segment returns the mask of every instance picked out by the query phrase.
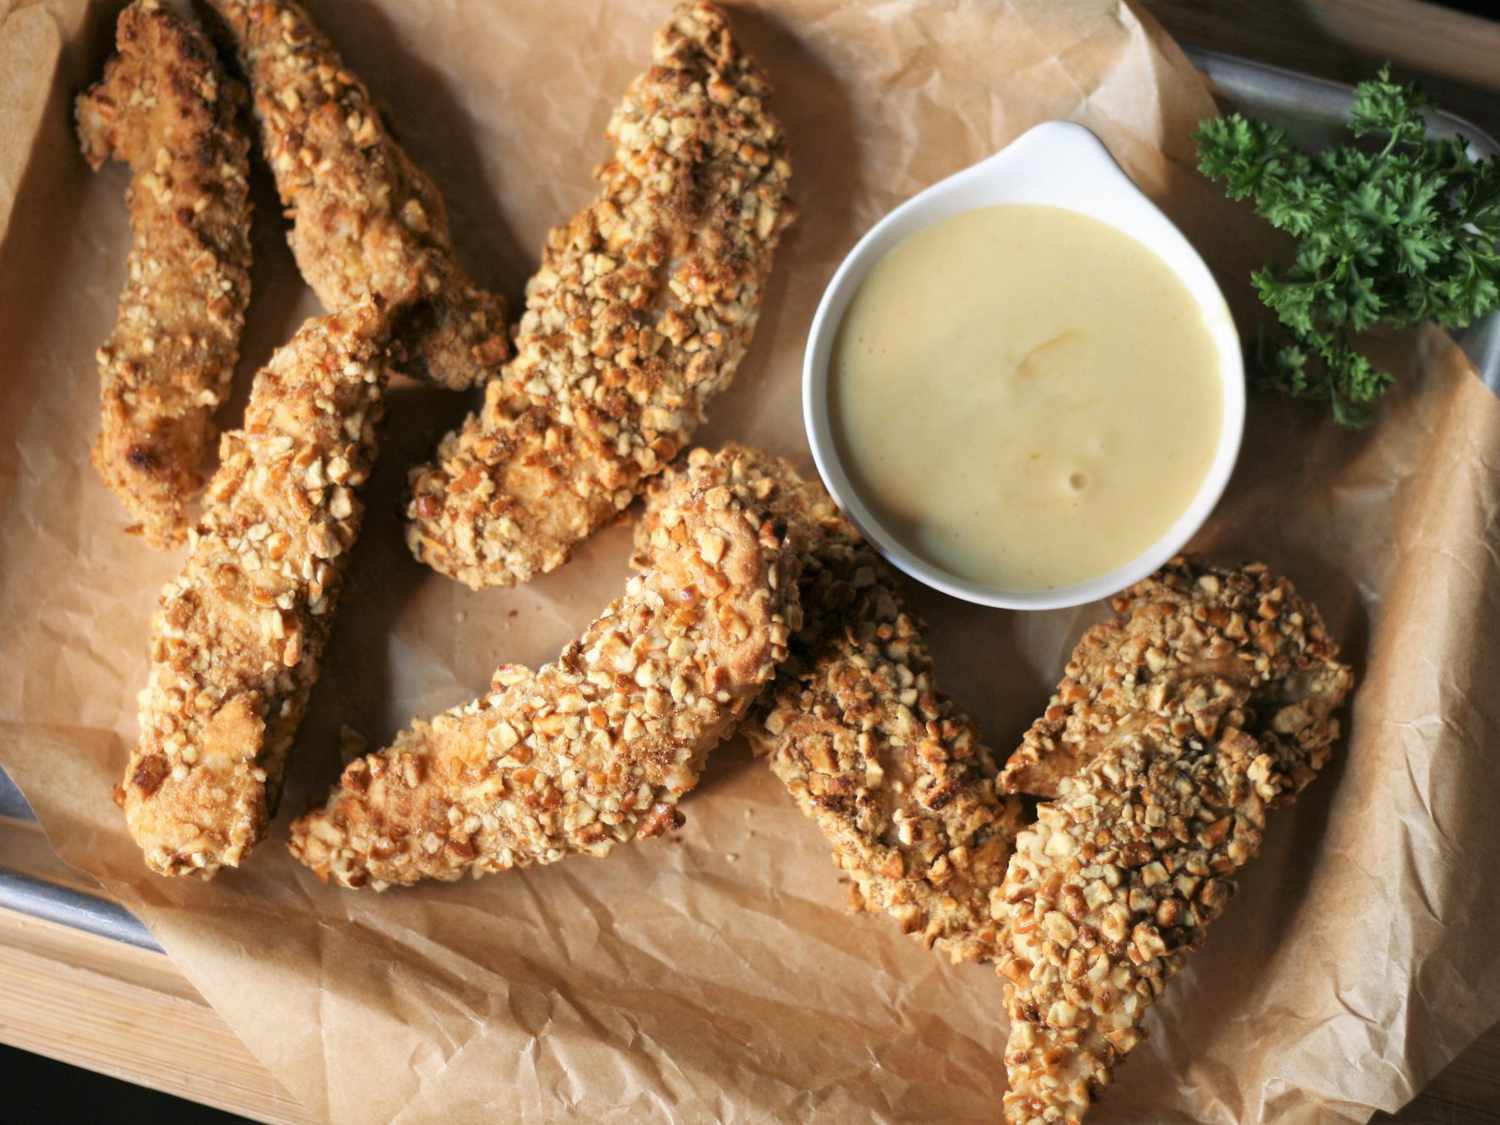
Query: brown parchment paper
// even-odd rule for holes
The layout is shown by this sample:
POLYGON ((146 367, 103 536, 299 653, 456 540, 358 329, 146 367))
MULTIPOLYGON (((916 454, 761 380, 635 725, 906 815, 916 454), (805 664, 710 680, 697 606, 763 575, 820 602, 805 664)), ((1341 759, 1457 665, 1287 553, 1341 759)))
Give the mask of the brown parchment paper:
MULTIPOLYGON (((207 885, 149 877, 109 798, 130 744, 155 593, 179 564, 121 535, 122 515, 86 460, 97 418, 94 349, 107 332, 125 259, 124 169, 89 175, 71 138, 69 102, 102 65, 116 4, 76 0, 0 1, 0 225, 0 516, 0 762, 29 796, 56 847, 144 920, 183 972, 296 1098, 332 1122, 994 1120, 1003 1086, 1001 986, 986 968, 940 964, 882 917, 850 916, 821 837, 737 741, 717 752, 680 833, 615 854, 472 883, 375 895, 325 889, 285 853, 285 824, 336 777, 341 723, 382 744, 409 719, 477 695, 497 661, 546 661, 621 587, 629 530, 602 533, 560 572, 519 590, 473 594, 416 566, 400 543, 397 500, 403 473, 470 404, 414 383, 396 389, 371 511, 274 834, 244 868, 207 885)), ((1236 900, 1148 1022, 1150 1034, 1096 1114, 1099 1121, 1353 1121, 1402 1104, 1500 1013, 1500 900, 1485 887, 1499 858, 1500 616, 1496 517, 1500 408, 1446 336, 1432 330, 1386 343, 1403 382, 1374 430, 1345 434, 1314 411, 1256 398, 1237 476, 1197 547, 1225 559, 1263 558, 1315 598, 1362 675, 1346 752, 1271 831, 1236 900)), ((1194 176, 1188 132, 1213 106, 1198 77, 1150 18, 1114 0, 971 3, 778 0, 738 7, 734 25, 769 70, 793 148, 802 220, 783 248, 755 346, 732 392, 714 404, 704 440, 740 437, 808 462, 798 412, 799 353, 815 302, 843 251, 892 204, 1050 117, 1088 124, 1195 240, 1248 314, 1247 270, 1275 249, 1262 228, 1194 176)), ((463 257, 479 279, 517 297, 545 230, 587 201, 605 117, 644 60, 667 2, 321 3, 316 12, 448 198, 463 257)), ((1073 640, 1097 610, 1030 615, 985 611, 919 591, 946 684, 1006 750, 1045 700, 1073 640)), ((264 173, 257 184, 255 291, 240 382, 317 306, 295 275, 264 173)))

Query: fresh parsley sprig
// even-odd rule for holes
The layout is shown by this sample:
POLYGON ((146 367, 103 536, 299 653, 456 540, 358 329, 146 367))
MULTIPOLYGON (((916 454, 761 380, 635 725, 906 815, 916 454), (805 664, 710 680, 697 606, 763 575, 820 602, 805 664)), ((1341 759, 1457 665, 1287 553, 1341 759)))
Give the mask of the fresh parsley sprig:
POLYGON ((1354 139, 1377 139, 1308 153, 1294 146, 1280 128, 1235 114, 1203 121, 1196 132, 1201 173, 1225 184, 1229 199, 1250 199, 1259 215, 1297 239, 1291 266, 1261 268, 1251 276, 1262 302, 1275 312, 1289 339, 1264 351, 1259 378, 1297 397, 1327 399, 1338 422, 1349 427, 1368 424, 1375 404, 1394 380, 1354 347, 1354 336, 1376 326, 1404 327, 1431 320, 1450 328, 1464 327, 1500 305, 1500 163, 1471 159, 1462 138, 1430 139, 1422 112, 1426 99, 1417 87, 1392 82, 1388 68, 1357 87, 1348 127, 1354 139))

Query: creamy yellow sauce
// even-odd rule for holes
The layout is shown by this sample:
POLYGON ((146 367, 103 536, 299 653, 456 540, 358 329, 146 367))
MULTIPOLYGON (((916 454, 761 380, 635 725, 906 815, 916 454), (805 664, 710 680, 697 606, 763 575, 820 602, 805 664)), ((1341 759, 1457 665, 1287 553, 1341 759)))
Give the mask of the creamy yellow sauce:
POLYGON ((858 492, 885 527, 915 553, 958 578, 1019 592, 1068 585, 1101 575, 1133 559, 1158 539, 1189 505, 1213 460, 1222 416, 1218 351, 1196 300, 1165 263, 1144 245, 1093 218, 1054 207, 1007 204, 964 213, 926 228, 899 244, 874 266, 848 307, 835 342, 830 373, 830 416, 839 457, 858 492))

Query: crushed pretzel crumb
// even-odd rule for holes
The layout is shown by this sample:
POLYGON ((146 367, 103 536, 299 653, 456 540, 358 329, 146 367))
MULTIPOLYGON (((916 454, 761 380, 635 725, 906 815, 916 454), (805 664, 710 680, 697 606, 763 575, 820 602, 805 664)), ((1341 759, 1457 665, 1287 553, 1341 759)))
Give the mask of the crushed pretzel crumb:
MULTIPOLYGON (((909 934, 955 961, 995 959, 1005 930, 999 890, 1021 820, 1021 803, 997 791, 997 762, 969 717, 937 689, 922 626, 905 608, 894 573, 865 543, 817 482, 804 480, 788 462, 740 447, 751 486, 779 523, 784 523, 803 558, 799 595, 805 623, 791 641, 792 655, 744 728, 747 738, 833 847, 835 863, 850 878, 855 908, 888 913, 909 934)), ((637 529, 637 552, 646 558, 666 533, 651 501, 637 529)))
POLYGON ((1080 642, 1052 708, 1013 758, 1012 779, 1045 777, 1055 794, 1018 838, 1002 892, 1009 917, 1009 947, 998 968, 1007 985, 1011 1032, 1005 1057, 1010 1089, 1004 1100, 1005 1119, 1011 1123, 1078 1122, 1110 1079, 1114 1068, 1141 1039, 1143 1017, 1234 893, 1233 876, 1259 849, 1269 809, 1290 801, 1325 764, 1341 731, 1333 713, 1352 690, 1353 672, 1340 662, 1315 609, 1261 565, 1219 570, 1179 558, 1114 601, 1124 619, 1094 630, 1080 642))
POLYGON ((795 554, 745 482, 736 456, 695 450, 683 467, 668 474, 658 503, 666 537, 649 555, 647 568, 557 660, 535 672, 510 664, 497 670, 490 694, 403 731, 390 747, 350 763, 323 807, 299 819, 291 829, 292 854, 322 877, 351 888, 455 879, 557 861, 575 853, 603 857, 623 842, 667 833, 683 822, 677 804, 696 784, 708 752, 728 735, 786 657, 790 633, 798 624, 795 554), (723 546, 711 556, 700 545, 712 539, 723 546))
POLYGON ((337 311, 372 295, 400 314, 393 329, 404 371, 458 390, 486 381, 510 353, 502 299, 478 287, 456 259, 444 200, 431 180, 393 139, 366 88, 301 5, 289 0, 210 0, 232 36, 251 91, 265 156, 292 224, 288 237, 300 270, 326 308, 337 311))
POLYGON ((102 424, 91 458, 106 483, 119 495, 148 545, 165 549, 183 543, 189 521, 187 503, 203 488, 213 463, 219 433, 213 417, 229 390, 250 291, 249 137, 240 120, 246 98, 242 86, 224 77, 211 44, 194 22, 146 0, 139 0, 122 10, 116 26, 118 53, 107 63, 103 77, 79 97, 74 110, 85 160, 96 170, 110 157, 129 162, 133 177, 126 195, 133 239, 113 332, 97 353, 101 379, 102 424))
POLYGON ((356 495, 371 471, 387 373, 384 348, 388 317, 367 303, 344 312, 308 321, 256 376, 242 429, 224 434, 222 462, 207 491, 204 519, 190 535, 190 551, 181 573, 164 587, 152 628, 149 681, 140 699, 140 738, 126 771, 123 805, 130 831, 158 873, 209 878, 223 865, 237 866, 262 836, 278 798, 288 751, 312 688, 364 509, 356 495), (333 459, 343 461, 348 503, 335 507, 336 492, 321 483, 320 469, 333 459))
POLYGON ((786 194, 791 172, 781 127, 767 111, 768 83, 731 36, 724 13, 709 3, 682 3, 656 37, 653 66, 632 84, 608 126, 614 157, 599 169, 600 197, 570 222, 551 231, 539 270, 530 280, 514 358, 487 387, 483 408, 442 440, 434 462, 411 471, 407 542, 418 560, 475 588, 517 584, 562 565, 574 547, 630 504, 648 478, 666 466, 690 440, 710 399, 728 386, 750 342, 775 248, 793 213, 786 194))

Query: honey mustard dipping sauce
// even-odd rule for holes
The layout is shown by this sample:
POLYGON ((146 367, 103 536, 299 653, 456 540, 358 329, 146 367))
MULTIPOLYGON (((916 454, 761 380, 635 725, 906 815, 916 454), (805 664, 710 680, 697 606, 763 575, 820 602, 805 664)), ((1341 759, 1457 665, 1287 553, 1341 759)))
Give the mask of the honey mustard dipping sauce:
POLYGON ((1221 427, 1220 355, 1195 298, 1164 261, 1138 241, 1089 215, 1041 205, 1001 205, 962 213, 925 228, 900 243, 873 266, 844 313, 832 353, 829 383, 830 421, 838 456, 854 488, 880 522, 912 552, 959 579, 1017 591, 1043 590, 1089 580, 1128 563, 1154 544, 1189 506, 1213 461, 1221 427))

